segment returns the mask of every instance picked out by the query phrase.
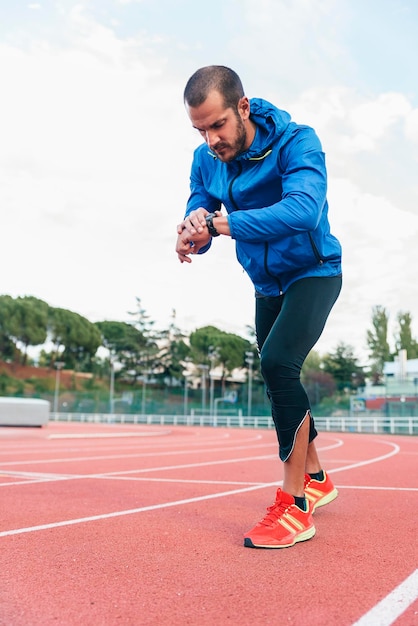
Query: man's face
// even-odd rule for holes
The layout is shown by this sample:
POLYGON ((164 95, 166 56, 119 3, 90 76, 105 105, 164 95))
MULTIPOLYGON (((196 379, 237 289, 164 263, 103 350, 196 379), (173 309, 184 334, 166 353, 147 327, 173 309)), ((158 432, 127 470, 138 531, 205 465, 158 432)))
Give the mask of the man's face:
POLYGON ((210 148, 221 161, 229 162, 248 148, 252 140, 247 133, 246 122, 249 117, 249 103, 247 98, 241 98, 236 111, 231 108, 225 108, 223 97, 216 91, 211 91, 205 101, 199 107, 189 107, 186 102, 186 109, 194 128, 198 130, 210 148))

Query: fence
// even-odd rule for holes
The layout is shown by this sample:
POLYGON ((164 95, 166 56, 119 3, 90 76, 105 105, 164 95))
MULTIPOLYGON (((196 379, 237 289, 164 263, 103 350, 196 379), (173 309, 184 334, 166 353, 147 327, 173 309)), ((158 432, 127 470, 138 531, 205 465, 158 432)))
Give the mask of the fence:
MULTIPOLYGON (((193 414, 185 415, 132 414, 88 413, 53 413, 50 414, 50 421, 133 424, 160 425, 175 425, 240 428, 259 428, 266 429, 275 428, 271 416, 215 415, 197 415, 193 414)), ((365 417, 361 418, 355 417, 315 417, 316 428, 320 431, 369 433, 384 433, 410 435, 418 435, 418 417, 365 417)))

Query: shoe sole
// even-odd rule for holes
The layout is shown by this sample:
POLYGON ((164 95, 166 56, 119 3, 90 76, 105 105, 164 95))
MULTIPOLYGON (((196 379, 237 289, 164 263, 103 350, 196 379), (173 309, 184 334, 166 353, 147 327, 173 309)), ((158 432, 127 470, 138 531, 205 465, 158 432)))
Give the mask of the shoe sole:
POLYGON ((332 491, 325 495, 315 503, 312 509, 312 514, 316 509, 328 504, 337 498, 338 494, 338 491, 335 487, 332 491))
POLYGON ((306 541, 310 539, 315 535, 316 531, 315 527, 313 526, 302 533, 298 534, 291 543, 274 545, 270 544, 265 545, 261 544, 254 544, 250 537, 244 538, 244 547, 256 548, 269 549, 275 549, 286 548, 294 546, 296 543, 306 541))

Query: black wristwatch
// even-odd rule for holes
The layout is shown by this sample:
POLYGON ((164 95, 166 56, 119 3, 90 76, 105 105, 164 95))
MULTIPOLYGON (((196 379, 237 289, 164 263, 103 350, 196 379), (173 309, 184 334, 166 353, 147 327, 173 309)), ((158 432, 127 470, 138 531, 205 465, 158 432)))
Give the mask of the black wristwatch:
POLYGON ((213 213, 209 213, 205 218, 206 222, 206 225, 208 229, 209 233, 212 237, 216 237, 220 235, 220 233, 218 232, 213 224, 213 219, 218 216, 217 215, 213 213))

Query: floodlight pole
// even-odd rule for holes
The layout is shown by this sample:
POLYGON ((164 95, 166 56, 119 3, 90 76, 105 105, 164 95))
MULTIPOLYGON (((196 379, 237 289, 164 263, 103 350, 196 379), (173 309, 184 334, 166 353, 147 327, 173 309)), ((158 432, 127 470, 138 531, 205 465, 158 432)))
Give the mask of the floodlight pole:
POLYGON ((214 415, 214 385, 215 381, 214 376, 214 367, 216 359, 219 357, 219 353, 218 349, 212 346, 209 346, 209 350, 208 354, 210 365, 209 371, 210 389, 210 416, 214 415))
POLYGON ((56 361, 54 365, 55 365, 56 371, 55 383, 54 402, 54 413, 56 414, 58 413, 59 403, 59 397, 60 375, 60 370, 64 367, 65 363, 61 361, 56 361))
POLYGON ((109 408, 110 414, 114 415, 114 390, 115 374, 113 356, 110 352, 110 359, 109 357, 110 367, 110 382, 109 403, 109 408))
POLYGON ((202 372, 201 382, 202 398, 202 414, 204 414, 206 409, 206 374, 209 370, 209 366, 205 364, 202 364, 199 366, 202 372))
POLYGON ((254 354, 248 351, 246 354, 246 362, 248 366, 248 389, 247 412, 247 416, 250 417, 252 410, 252 378, 254 358, 254 354))
POLYGON ((187 416, 188 412, 188 381, 189 373, 186 372, 184 375, 184 416, 187 416))

